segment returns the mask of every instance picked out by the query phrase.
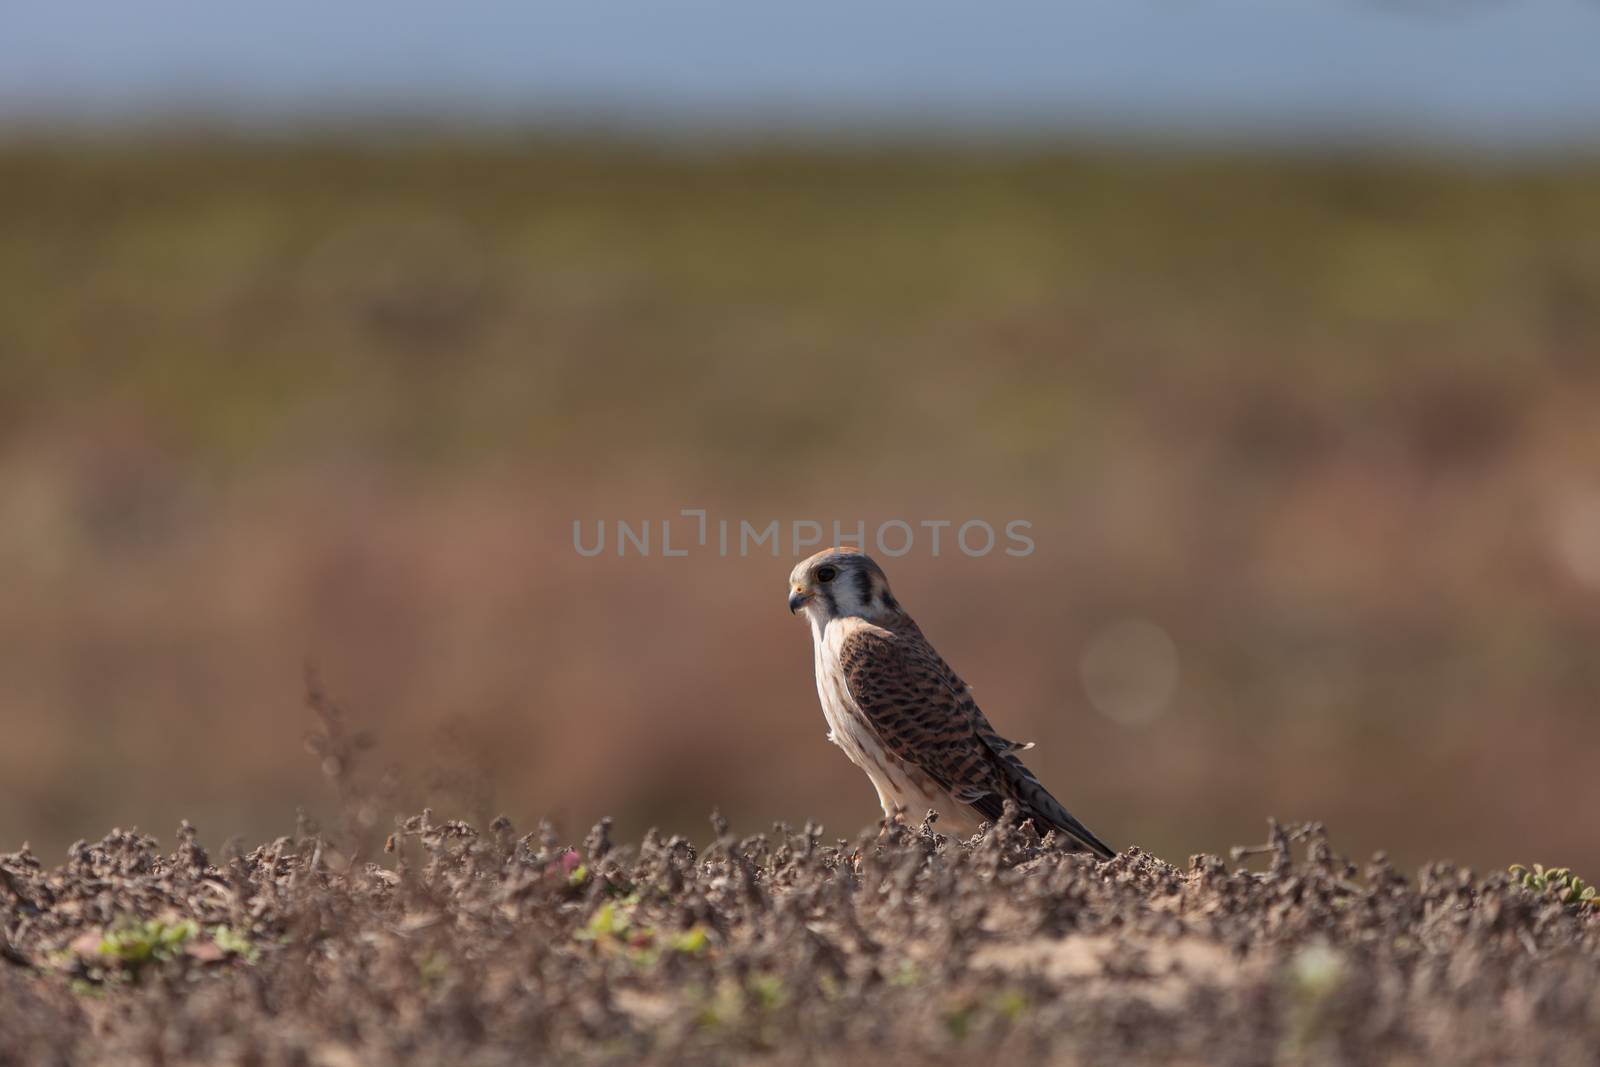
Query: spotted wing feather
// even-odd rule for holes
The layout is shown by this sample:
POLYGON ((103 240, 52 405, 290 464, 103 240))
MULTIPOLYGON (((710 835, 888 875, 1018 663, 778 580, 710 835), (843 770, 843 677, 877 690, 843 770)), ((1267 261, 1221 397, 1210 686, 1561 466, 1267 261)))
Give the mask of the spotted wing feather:
POLYGON ((840 660, 848 691, 887 750, 925 773, 956 799, 992 821, 1001 816, 1005 799, 1015 800, 1025 817, 1034 819, 1041 832, 1052 828, 1103 859, 1113 856, 1112 850, 1065 810, 1014 754, 1026 747, 999 737, 978 707, 967 686, 920 635, 902 635, 879 629, 862 629, 843 641, 840 660))

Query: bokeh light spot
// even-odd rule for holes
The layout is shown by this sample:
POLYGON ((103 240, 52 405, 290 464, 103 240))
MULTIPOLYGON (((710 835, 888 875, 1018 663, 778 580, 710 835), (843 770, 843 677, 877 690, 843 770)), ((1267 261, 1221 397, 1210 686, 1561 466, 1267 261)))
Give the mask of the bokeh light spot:
POLYGON ((1160 626, 1145 620, 1123 620, 1102 628, 1084 646, 1079 665, 1083 686, 1092 706, 1102 715, 1125 726, 1146 725, 1162 717, 1169 709, 1178 684, 1179 664, 1177 648, 1173 640, 1160 626))

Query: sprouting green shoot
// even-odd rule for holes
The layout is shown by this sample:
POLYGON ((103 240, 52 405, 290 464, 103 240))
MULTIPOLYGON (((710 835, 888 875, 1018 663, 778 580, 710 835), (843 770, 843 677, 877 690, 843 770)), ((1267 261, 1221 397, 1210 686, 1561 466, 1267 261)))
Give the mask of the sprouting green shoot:
POLYGON ((99 954, 113 958, 131 969, 136 969, 152 961, 162 961, 173 958, 182 952, 185 943, 199 934, 199 925, 190 919, 175 922, 153 919, 134 922, 119 926, 105 933, 98 947, 99 954))
POLYGON ((1600 897, 1595 886, 1587 883, 1572 873, 1571 868, 1561 867, 1547 869, 1540 864, 1534 864, 1531 870, 1520 864, 1513 864, 1508 869, 1514 883, 1530 891, 1551 896, 1563 904, 1580 907, 1600 907, 1600 897))

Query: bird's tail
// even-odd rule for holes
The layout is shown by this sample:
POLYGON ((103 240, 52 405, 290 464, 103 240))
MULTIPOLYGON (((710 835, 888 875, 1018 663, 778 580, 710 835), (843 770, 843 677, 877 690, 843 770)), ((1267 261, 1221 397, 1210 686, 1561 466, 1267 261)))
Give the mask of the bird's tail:
POLYGON ((1023 808, 1022 816, 1033 818, 1041 831, 1052 829, 1067 837, 1075 844, 1104 860, 1112 859, 1116 853, 1061 805, 1032 775, 1024 772, 1015 775, 1014 782, 1018 800, 1023 808))

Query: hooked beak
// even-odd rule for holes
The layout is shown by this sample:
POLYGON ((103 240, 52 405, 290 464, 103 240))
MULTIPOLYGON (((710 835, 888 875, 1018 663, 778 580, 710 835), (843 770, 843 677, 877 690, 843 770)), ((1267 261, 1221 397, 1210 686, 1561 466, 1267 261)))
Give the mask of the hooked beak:
POLYGON ((804 593, 798 590, 794 590, 790 595, 788 599, 788 607, 792 614, 796 613, 807 603, 812 599, 813 594, 804 593))

